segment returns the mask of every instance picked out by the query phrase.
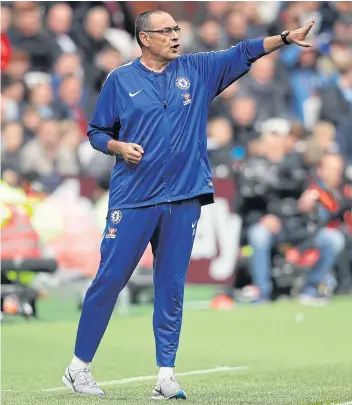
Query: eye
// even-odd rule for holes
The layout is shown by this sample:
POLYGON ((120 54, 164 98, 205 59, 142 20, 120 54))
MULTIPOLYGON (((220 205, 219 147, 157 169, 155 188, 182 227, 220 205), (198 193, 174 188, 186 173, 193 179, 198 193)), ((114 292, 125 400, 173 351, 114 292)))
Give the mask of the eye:
POLYGON ((163 29, 163 34, 169 35, 170 34, 171 34, 173 29, 171 28, 167 28, 163 29))

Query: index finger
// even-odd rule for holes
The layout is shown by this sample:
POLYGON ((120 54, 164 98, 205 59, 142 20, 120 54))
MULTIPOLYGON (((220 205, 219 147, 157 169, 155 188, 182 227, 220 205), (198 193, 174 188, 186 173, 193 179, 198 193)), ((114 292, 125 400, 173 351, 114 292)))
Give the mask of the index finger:
POLYGON ((141 152, 139 153, 144 153, 144 151, 142 147, 140 145, 136 144, 132 144, 132 146, 134 149, 135 150, 141 152))
POLYGON ((306 28, 306 32, 308 33, 310 31, 314 24, 316 20, 315 16, 314 18, 313 16, 312 19, 307 23, 306 28))

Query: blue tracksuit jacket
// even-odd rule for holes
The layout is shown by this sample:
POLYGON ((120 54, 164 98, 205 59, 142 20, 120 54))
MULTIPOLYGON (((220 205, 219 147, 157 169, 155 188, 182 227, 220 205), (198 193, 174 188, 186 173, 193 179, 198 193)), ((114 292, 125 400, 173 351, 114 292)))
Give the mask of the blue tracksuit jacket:
POLYGON ((251 63, 265 54, 262 39, 244 41, 235 46, 223 51, 191 54, 184 55, 171 62, 162 73, 156 73, 143 66, 138 59, 112 71, 105 82, 98 100, 93 118, 88 128, 88 135, 93 148, 108 154, 107 144, 110 139, 140 144, 145 152, 139 165, 127 164, 122 157, 117 157, 112 173, 110 187, 109 210, 138 207, 183 200, 200 196, 202 204, 212 203, 214 191, 207 154, 206 126, 209 106, 213 99, 228 86, 250 70, 251 63))

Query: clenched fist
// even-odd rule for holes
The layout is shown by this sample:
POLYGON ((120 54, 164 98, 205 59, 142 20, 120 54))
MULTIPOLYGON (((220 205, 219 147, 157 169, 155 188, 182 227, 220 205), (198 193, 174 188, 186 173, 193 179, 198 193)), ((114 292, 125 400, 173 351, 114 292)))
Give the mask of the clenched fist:
POLYGON ((108 146, 109 151, 116 155, 122 156, 126 163, 138 164, 141 160, 144 153, 142 146, 134 143, 128 143, 116 141, 109 141, 108 146))

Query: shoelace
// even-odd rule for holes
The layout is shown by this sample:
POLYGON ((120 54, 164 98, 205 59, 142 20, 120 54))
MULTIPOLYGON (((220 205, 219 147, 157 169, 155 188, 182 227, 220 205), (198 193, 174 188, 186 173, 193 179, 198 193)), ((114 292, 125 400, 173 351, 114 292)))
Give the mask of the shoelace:
POLYGON ((97 385, 92 376, 91 371, 93 367, 86 367, 85 369, 79 370, 74 373, 74 376, 77 378, 79 385, 86 386, 93 388, 93 387, 97 386, 97 385))
POLYGON ((176 385, 180 390, 180 387, 176 380, 174 376, 171 376, 168 380, 167 379, 165 384, 167 389, 168 388, 173 385, 176 385))

